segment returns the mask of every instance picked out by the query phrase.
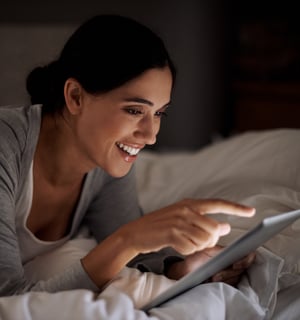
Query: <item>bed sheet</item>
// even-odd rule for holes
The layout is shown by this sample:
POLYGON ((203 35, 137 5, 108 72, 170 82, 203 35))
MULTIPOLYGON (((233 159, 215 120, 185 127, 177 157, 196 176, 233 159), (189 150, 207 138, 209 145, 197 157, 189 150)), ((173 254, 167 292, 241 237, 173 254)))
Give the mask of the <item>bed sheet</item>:
MULTIPOLYGON (((155 320, 186 319, 194 320, 201 319, 238 319, 242 317, 246 319, 266 319, 271 310, 270 306, 275 307, 274 293, 277 286, 277 280, 282 264, 282 260, 266 251, 260 249, 255 267, 248 271, 248 275, 244 277, 237 289, 223 283, 209 283, 198 286, 159 307, 153 309, 147 314, 139 310, 136 302, 141 303, 140 297, 136 301, 132 295, 133 291, 128 292, 128 288, 121 285, 117 281, 112 283, 99 295, 87 290, 75 290, 56 293, 32 292, 19 296, 0 299, 0 318, 5 320, 28 319, 60 319, 64 320, 71 319, 106 319, 110 320, 119 319, 133 319, 138 320, 151 319, 155 320)), ((134 290, 141 295, 145 289, 137 277, 134 290)), ((123 278, 125 285, 128 279, 123 278)))

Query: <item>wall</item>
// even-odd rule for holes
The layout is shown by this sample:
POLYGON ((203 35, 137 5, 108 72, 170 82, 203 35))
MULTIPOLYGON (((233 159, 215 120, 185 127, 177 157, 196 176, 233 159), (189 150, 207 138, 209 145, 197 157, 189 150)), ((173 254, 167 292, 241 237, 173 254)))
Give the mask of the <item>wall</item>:
POLYGON ((0 41, 1 45, 0 58, 0 105, 9 104, 26 103, 28 100, 24 86, 24 82, 26 75, 34 66, 45 63, 55 58, 67 38, 80 23, 91 16, 98 13, 114 13, 123 14, 134 18, 146 24, 160 34, 165 41, 178 69, 178 78, 174 93, 172 107, 168 119, 164 120, 156 149, 161 150, 196 149, 207 144, 215 133, 220 131, 224 125, 224 90, 227 29, 226 19, 227 15, 221 0, 208 0, 204 1, 192 0, 187 1, 177 0, 156 0, 148 1, 128 0, 92 1, 72 2, 67 0, 46 2, 41 1, 29 2, 31 0, 15 2, 11 1, 4 4, 0 13, 0 41))

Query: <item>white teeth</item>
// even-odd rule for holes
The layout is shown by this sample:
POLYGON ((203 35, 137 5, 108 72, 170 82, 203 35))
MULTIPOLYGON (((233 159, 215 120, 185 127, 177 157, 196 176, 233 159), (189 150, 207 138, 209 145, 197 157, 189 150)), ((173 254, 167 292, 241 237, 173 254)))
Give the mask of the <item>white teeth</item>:
POLYGON ((118 147, 125 151, 130 155, 133 156, 137 155, 140 150, 140 149, 127 146, 121 143, 117 143, 118 147))

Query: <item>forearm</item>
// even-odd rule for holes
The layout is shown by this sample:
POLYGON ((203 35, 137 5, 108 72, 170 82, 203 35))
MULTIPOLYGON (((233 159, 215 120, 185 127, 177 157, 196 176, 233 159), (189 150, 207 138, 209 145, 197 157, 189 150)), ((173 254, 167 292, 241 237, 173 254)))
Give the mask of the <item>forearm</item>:
POLYGON ((98 245, 87 255, 81 260, 83 266, 85 270, 94 283, 101 289, 101 288, 118 274, 124 266, 138 254, 135 250, 133 246, 129 243, 128 238, 122 231, 123 230, 118 230, 104 240, 98 245))

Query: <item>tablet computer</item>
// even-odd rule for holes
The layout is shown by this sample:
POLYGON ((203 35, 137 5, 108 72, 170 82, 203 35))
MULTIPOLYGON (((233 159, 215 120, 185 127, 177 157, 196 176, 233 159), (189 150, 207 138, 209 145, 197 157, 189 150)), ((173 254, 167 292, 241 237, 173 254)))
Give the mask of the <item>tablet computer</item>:
POLYGON ((141 308, 143 311, 147 311, 162 304, 175 297, 200 284, 218 272, 228 267, 265 243, 265 242, 295 221, 300 217, 300 209, 268 217, 264 219, 255 227, 247 232, 207 262, 189 274, 178 280, 175 284, 141 308))

